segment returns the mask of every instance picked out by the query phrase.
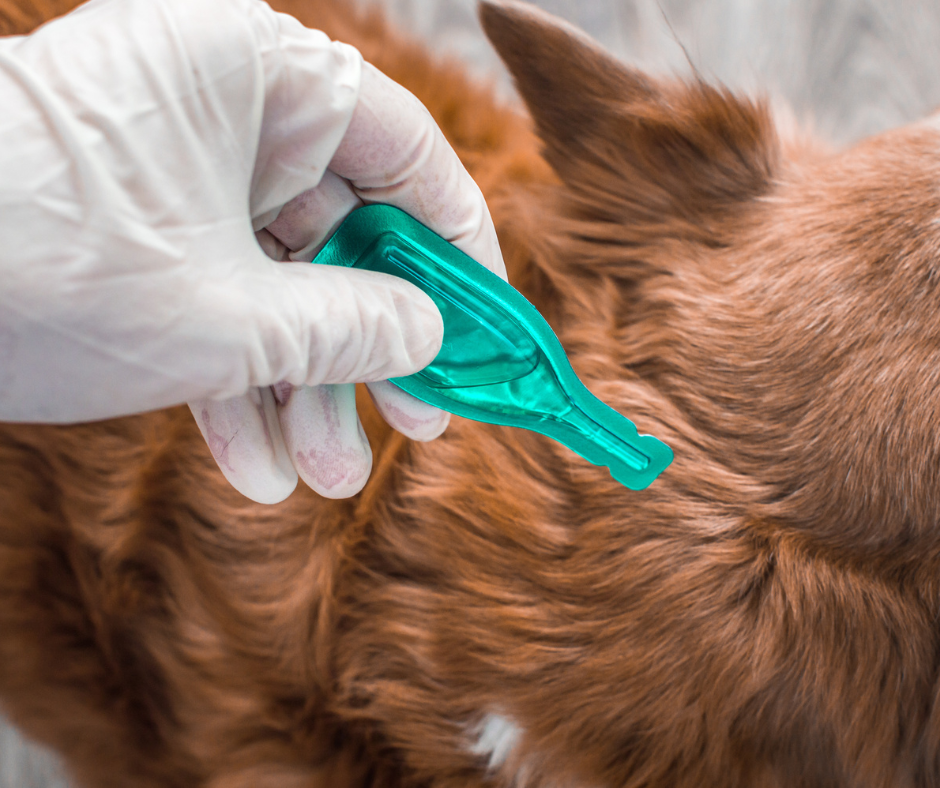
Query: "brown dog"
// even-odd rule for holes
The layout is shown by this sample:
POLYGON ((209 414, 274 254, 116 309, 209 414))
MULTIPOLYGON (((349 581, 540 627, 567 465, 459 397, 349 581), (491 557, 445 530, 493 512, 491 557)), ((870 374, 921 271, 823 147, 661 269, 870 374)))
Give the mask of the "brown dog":
MULTIPOLYGON (((516 4, 482 6, 483 25, 515 76, 542 143, 524 121, 370 17, 330 3, 284 0, 279 7, 349 43, 426 102, 487 194, 513 280, 548 316, 581 376, 596 393, 673 447, 677 460, 648 491, 631 492, 560 446, 534 434, 460 421, 430 445, 413 444, 366 417, 377 461, 369 487, 353 501, 325 501, 302 489, 276 508, 253 505, 226 486, 185 409, 69 429, 5 425, 0 434, 0 698, 13 721, 60 752, 77 780, 86 786, 462 786, 489 784, 549 788, 613 786, 936 786, 940 773, 940 128, 930 122, 892 132, 835 155, 803 138, 778 138, 767 108, 700 83, 658 82, 620 65, 566 27, 516 4)), ((21 31, 71 3, 41 8, 7 1, 0 8, 6 32, 21 31)))

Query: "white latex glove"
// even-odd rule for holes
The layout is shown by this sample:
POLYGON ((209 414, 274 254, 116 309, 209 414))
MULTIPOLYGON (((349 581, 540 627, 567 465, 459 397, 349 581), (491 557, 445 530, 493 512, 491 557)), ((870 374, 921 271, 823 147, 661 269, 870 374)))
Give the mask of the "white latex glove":
MULTIPOLYGON (((290 262, 309 259, 350 209, 364 201, 396 204, 500 274, 505 274, 491 220, 479 191, 417 99, 361 61, 359 53, 254 0, 94 0, 29 36, 0 41, 0 420, 70 422, 118 416, 188 401, 213 454, 228 479, 243 493, 263 503, 285 499, 301 476, 322 494, 338 497, 356 493, 368 478, 372 457, 355 411, 353 381, 378 381, 415 372, 433 359, 441 342, 440 316, 428 297, 403 281, 379 274, 290 262)), ((442 432, 448 416, 413 399, 385 381, 369 386, 380 411, 392 426, 420 440, 442 432)))

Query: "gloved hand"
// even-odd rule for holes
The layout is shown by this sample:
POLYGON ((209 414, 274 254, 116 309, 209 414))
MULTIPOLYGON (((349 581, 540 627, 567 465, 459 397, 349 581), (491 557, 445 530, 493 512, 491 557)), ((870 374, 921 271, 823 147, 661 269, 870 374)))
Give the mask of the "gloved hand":
POLYGON ((396 204, 496 272, 505 275, 493 225, 479 191, 424 108, 413 96, 362 61, 359 53, 254 0, 95 0, 29 36, 0 40, 0 420, 70 422, 129 414, 188 401, 214 456, 228 479, 249 498, 272 503, 287 497, 300 476, 322 494, 339 498, 361 490, 371 468, 371 453, 355 411, 353 381, 368 381, 379 410, 393 427, 417 439, 430 439, 445 429, 448 417, 381 380, 414 372, 433 360, 442 339, 440 316, 428 297, 402 280, 374 273, 309 265, 308 261, 346 214, 362 201, 396 204))

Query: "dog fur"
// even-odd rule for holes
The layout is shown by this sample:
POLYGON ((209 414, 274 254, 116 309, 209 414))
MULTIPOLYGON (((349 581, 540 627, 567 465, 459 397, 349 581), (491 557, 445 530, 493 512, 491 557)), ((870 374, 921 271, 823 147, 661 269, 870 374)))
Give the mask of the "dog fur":
MULTIPOLYGON (((226 486, 186 409, 74 427, 0 425, 0 699, 11 720, 61 754, 78 783, 91 787, 510 786, 552 788, 611 786, 940 786, 940 320, 940 125, 927 120, 840 151, 777 129, 766 106, 704 83, 657 80, 620 65, 576 32, 517 3, 484 4, 483 26, 513 74, 532 119, 495 104, 487 91, 390 31, 379 16, 320 0, 283 0, 277 6, 349 43, 426 102, 488 197, 512 280, 546 314, 590 389, 675 449, 676 461, 649 490, 633 493, 559 445, 534 434, 455 419, 444 437, 425 446, 392 433, 362 401, 376 466, 366 491, 350 501, 324 501, 304 488, 275 508, 253 505, 226 486)), ((70 5, 4 1, 0 8, 3 32, 21 32, 70 5)))

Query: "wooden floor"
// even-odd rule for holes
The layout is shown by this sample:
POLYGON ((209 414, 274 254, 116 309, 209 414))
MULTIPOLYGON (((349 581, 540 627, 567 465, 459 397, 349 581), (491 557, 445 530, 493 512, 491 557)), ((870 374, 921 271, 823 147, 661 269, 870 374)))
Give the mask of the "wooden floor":
MULTIPOLYGON (((704 77, 721 81, 733 88, 767 93, 786 102, 803 122, 813 124, 819 133, 841 144, 920 118, 940 105, 940 4, 935 0, 537 0, 536 4, 581 26, 623 60, 657 72, 689 74, 687 56, 704 77)), ((436 49, 462 57, 482 78, 495 80, 499 90, 510 96, 509 80, 477 27, 474 0, 365 0, 381 4, 436 49)), ((59 788, 66 785, 51 756, 25 742, 0 716, 0 788, 59 788)))

